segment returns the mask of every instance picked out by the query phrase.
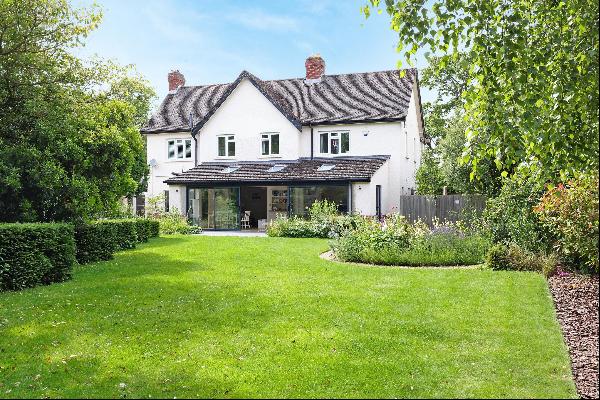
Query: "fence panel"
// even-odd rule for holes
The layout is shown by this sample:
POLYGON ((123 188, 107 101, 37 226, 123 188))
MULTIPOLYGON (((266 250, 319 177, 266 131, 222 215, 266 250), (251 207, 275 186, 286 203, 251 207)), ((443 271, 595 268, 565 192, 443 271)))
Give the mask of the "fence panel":
POLYGON ((432 226, 434 219, 441 221, 449 221, 454 222, 458 221, 465 212, 473 212, 479 214, 485 209, 486 197, 481 195, 451 195, 431 196, 407 195, 400 197, 399 213, 412 222, 420 220, 432 226))

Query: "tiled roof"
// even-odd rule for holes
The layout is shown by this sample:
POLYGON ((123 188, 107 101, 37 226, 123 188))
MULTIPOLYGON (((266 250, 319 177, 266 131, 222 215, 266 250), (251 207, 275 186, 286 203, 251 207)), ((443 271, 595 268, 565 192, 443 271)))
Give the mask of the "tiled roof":
POLYGON ((204 124, 234 89, 242 79, 247 78, 298 128, 302 125, 332 123, 400 120, 406 116, 412 92, 413 85, 417 78, 417 69, 407 69, 404 76, 400 78, 400 71, 394 70, 375 72, 332 75, 324 75, 319 82, 307 83, 304 78, 264 81, 245 71, 232 83, 200 86, 182 86, 176 92, 168 94, 158 109, 142 129, 142 133, 152 133, 189 130, 189 117, 191 112, 196 129, 204 124))
POLYGON ((389 156, 370 156, 364 157, 307 158, 288 161, 250 162, 210 162, 202 163, 191 169, 181 173, 174 173, 172 177, 164 181, 169 184, 184 184, 239 183, 316 182, 346 182, 351 181, 368 182, 376 171, 386 162, 389 156), (319 167, 325 165, 334 165, 334 168, 319 171, 319 167), (285 165, 284 169, 273 168, 274 172, 268 171, 276 165, 285 165), (240 167, 236 169, 227 167, 240 167))

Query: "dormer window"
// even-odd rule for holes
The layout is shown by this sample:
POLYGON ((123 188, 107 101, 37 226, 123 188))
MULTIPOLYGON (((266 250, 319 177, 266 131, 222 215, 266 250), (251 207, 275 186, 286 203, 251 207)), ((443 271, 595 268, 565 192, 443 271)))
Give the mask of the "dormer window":
POLYGON ((235 157, 235 135, 222 135, 218 137, 218 157, 235 157))
POLYGON ((335 168, 335 164, 322 164, 322 165, 318 167, 317 171, 321 172, 328 171, 333 170, 331 169, 335 168))
POLYGON ((349 131, 339 132, 320 132, 320 154, 343 154, 349 152, 349 131))
POLYGON ((271 173, 275 172, 279 172, 285 169, 286 165, 282 164, 278 164, 274 165, 270 168, 267 171, 271 173))
POLYGON ((168 160, 186 160, 192 158, 192 139, 172 139, 167 141, 168 160))
POLYGON ((266 156, 275 155, 279 155, 279 133, 262 133, 261 136, 261 155, 266 156))
POLYGON ((238 166, 229 166, 227 167, 226 167, 222 170, 219 172, 227 174, 237 171, 240 167, 238 166))

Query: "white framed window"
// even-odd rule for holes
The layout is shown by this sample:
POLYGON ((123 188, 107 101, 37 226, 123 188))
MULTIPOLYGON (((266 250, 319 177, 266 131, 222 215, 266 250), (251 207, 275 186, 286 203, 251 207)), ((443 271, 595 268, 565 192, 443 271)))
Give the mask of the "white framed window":
POLYGON ((280 155, 279 142, 279 137, 280 137, 279 133, 262 133, 261 136, 261 155, 265 156, 276 155, 280 155))
POLYGON ((218 157, 235 157, 235 135, 222 135, 217 137, 218 141, 218 157))
POLYGON ((342 131, 340 132, 337 131, 333 132, 320 132, 320 137, 319 141, 320 145, 320 154, 343 154, 349 152, 350 144, 349 135, 349 131, 342 131))
POLYGON ((192 158, 192 139, 172 139, 167 141, 167 155, 168 160, 186 160, 192 158))

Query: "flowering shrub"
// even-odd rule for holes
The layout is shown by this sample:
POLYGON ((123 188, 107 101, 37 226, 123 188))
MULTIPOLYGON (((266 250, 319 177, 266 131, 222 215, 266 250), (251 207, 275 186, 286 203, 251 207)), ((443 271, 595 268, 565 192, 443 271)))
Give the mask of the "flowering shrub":
POLYGON ((160 234, 170 235, 171 234, 192 234, 201 233, 202 229, 198 226, 190 225, 187 218, 183 215, 181 215, 177 209, 173 208, 170 212, 164 212, 154 218, 158 219, 160 234))
POLYGON ((177 208, 173 207, 168 211, 165 211, 165 196, 162 194, 149 198, 147 202, 146 212, 149 219, 156 221, 158 221, 160 234, 170 235, 171 234, 194 234, 202 232, 202 228, 198 226, 190 224, 187 217, 181 214, 177 208))
POLYGON ((599 217, 598 210, 599 204, 598 187, 599 183, 598 174, 591 176, 584 176, 569 182, 565 185, 561 184, 555 187, 550 186, 534 210, 543 224, 557 236, 555 247, 565 262, 577 268, 598 273, 599 267, 599 217))
POLYGON ((457 224, 446 223, 430 229, 423 223, 409 224, 404 217, 397 214, 392 214, 382 223, 374 219, 364 217, 354 230, 345 230, 342 235, 331 243, 331 247, 336 257, 343 261, 363 262, 376 264, 395 265, 458 265, 477 264, 482 262, 490 243, 488 239, 480 234, 467 232, 457 224))
POLYGON ((309 218, 307 219, 295 216, 288 218, 287 217, 279 218, 271 222, 267 228, 267 233, 269 236, 282 237, 302 237, 331 238, 338 237, 344 230, 353 229, 360 217, 356 215, 338 213, 337 205, 333 202, 324 200, 314 202, 309 211, 309 218))
POLYGON ((280 237, 321 237, 313 226, 312 222, 306 219, 294 216, 290 218, 284 217, 280 217, 270 222, 267 228, 267 233, 269 236, 280 237))

